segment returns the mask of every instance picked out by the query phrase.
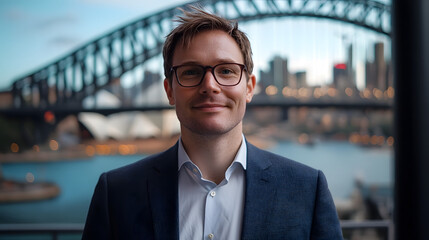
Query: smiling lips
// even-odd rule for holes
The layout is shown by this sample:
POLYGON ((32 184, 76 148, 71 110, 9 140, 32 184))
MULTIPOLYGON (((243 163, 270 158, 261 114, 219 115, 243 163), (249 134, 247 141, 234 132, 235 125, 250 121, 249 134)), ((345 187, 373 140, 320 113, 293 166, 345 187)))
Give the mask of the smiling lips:
POLYGON ((221 110, 225 108, 226 106, 224 104, 214 103, 201 103, 193 106, 193 108, 201 111, 210 112, 216 112, 221 110))

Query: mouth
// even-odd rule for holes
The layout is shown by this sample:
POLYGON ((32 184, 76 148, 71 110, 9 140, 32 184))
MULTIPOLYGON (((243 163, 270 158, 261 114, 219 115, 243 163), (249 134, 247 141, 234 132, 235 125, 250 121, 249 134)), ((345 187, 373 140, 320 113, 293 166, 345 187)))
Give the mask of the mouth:
POLYGON ((211 112, 215 112, 223 110, 226 106, 224 104, 214 103, 200 103, 202 104, 197 104, 193 106, 193 109, 200 110, 198 111, 211 112))

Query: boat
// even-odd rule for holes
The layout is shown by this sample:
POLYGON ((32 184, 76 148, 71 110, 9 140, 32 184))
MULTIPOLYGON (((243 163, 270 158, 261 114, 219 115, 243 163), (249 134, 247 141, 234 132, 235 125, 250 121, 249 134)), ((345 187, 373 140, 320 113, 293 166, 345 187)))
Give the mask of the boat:
POLYGON ((45 200, 57 197, 61 193, 60 188, 56 184, 47 182, 34 182, 36 183, 21 182, 12 180, 0 179, 0 203, 11 203, 31 201, 45 200))

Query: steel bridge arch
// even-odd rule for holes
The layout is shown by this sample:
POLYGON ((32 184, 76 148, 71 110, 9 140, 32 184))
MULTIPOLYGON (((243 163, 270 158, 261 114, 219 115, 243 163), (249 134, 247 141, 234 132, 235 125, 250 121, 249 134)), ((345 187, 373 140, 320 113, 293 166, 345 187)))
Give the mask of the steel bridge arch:
POLYGON ((243 22, 266 18, 287 17, 309 17, 329 19, 353 24, 390 37, 391 26, 390 19, 391 9, 390 5, 372 0, 232 0, 202 0, 188 3, 170 8, 142 18, 117 29, 86 44, 60 59, 26 76, 16 80, 12 86, 14 108, 47 109, 54 107, 82 107, 82 102, 85 97, 93 95, 99 90, 104 88, 127 72, 142 64, 161 53, 165 37, 174 26, 172 19, 176 16, 181 14, 178 8, 188 9, 190 5, 200 6, 228 18, 243 22))

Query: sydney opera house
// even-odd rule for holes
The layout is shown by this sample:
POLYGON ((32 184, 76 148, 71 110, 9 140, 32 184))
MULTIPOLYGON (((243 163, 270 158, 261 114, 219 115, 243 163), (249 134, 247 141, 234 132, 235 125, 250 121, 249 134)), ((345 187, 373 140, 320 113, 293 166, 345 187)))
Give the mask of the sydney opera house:
MULTIPOLYGON (((153 137, 166 137, 175 135, 180 132, 180 127, 174 110, 168 110, 160 112, 121 112, 105 116, 101 114, 92 112, 83 112, 78 115, 78 120, 82 125, 86 127, 95 140, 99 140, 103 141, 108 139, 123 140, 141 139, 153 137)), ((129 93, 126 94, 134 106, 141 106, 145 104, 152 104, 161 102, 167 104, 167 100, 161 84, 152 84, 151 88, 144 91, 136 91, 136 94, 129 93)), ((93 97, 87 98, 84 102, 84 107, 91 108, 120 108, 123 103, 114 90, 110 91, 106 90, 101 90, 93 97)))

